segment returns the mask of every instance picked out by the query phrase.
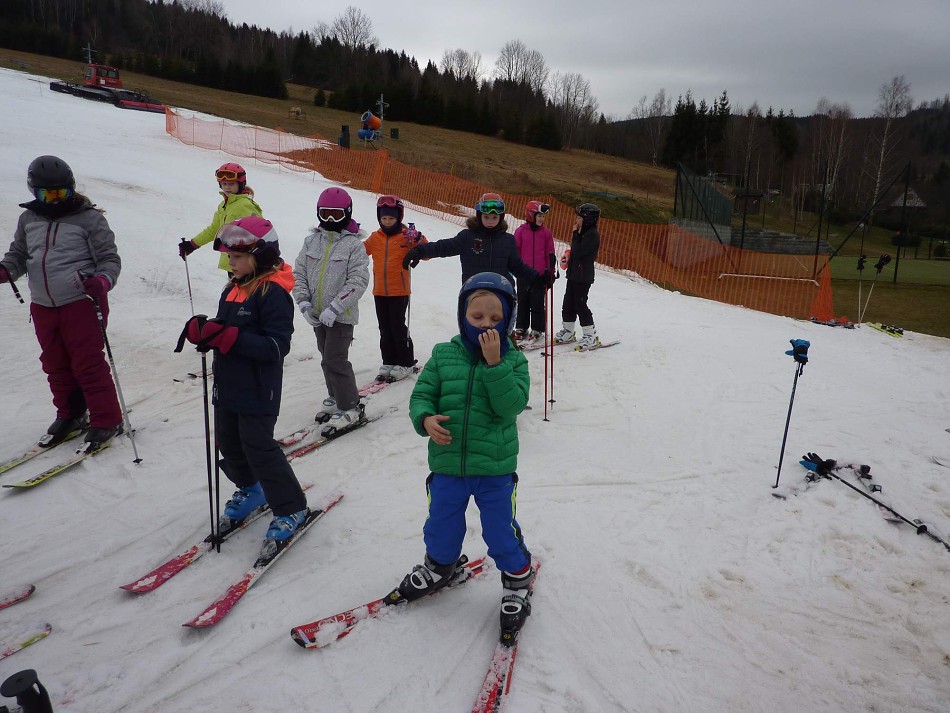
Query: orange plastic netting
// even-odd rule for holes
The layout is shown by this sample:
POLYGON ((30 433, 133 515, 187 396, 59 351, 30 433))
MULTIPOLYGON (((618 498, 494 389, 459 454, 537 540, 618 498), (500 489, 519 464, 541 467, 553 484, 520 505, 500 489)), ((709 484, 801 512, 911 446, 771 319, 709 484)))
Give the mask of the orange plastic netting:
MULTIPOLYGON (((704 236, 675 225, 638 224, 602 218, 599 223, 601 242, 598 263, 615 271, 634 273, 662 286, 709 299, 790 317, 829 320, 834 317, 828 256, 762 253, 724 245, 714 236, 704 236)), ((463 179, 410 166, 389 157, 385 150, 344 149, 326 140, 302 137, 280 131, 180 115, 169 108, 166 113, 166 132, 187 144, 278 165, 293 171, 314 171, 335 183, 379 194, 395 194, 420 211, 463 225, 481 194, 492 189, 463 179)), ((569 243, 574 221, 574 209, 550 196, 530 196, 499 192, 517 218, 525 201, 538 198, 553 206, 546 223, 558 240, 569 243)))

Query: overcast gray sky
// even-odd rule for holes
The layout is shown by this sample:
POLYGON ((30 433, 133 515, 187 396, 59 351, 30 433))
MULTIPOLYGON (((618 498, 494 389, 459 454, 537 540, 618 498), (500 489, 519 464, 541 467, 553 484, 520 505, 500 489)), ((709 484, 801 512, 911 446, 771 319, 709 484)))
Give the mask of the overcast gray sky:
POLYGON ((950 0, 638 0, 520 0, 515 3, 433 1, 391 2, 372 0, 334 5, 310 0, 224 0, 229 21, 296 32, 309 30, 322 20, 328 24, 351 3, 370 17, 381 47, 407 52, 423 67, 431 58, 437 65, 445 50, 458 48, 482 54, 484 69, 492 70, 500 48, 514 38, 542 54, 552 72, 575 72, 587 79, 603 113, 624 119, 644 94, 650 98, 663 87, 673 99, 691 89, 695 98, 711 101, 727 89, 733 109, 757 102, 764 113, 768 107, 809 115, 822 97, 849 104, 856 117, 874 114, 879 87, 896 75, 906 75, 915 104, 950 94, 950 0))

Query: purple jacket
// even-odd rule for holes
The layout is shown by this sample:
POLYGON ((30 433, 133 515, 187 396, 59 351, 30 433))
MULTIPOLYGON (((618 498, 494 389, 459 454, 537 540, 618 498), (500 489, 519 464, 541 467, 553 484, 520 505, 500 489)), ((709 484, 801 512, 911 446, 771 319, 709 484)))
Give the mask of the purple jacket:
POLYGON ((554 241, 552 233, 547 227, 524 223, 516 229, 514 236, 519 253, 523 262, 538 272, 543 273, 553 265, 551 257, 554 253, 554 241))

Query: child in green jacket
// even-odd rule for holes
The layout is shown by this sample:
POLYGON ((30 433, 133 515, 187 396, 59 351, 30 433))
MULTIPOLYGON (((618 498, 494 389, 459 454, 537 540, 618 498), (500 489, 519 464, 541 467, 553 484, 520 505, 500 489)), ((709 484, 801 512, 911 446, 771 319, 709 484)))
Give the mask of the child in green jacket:
POLYGON ((410 417, 417 433, 430 437, 428 448, 430 473, 427 480, 429 510, 424 529, 426 554, 423 565, 417 565, 390 597, 391 601, 416 599, 450 583, 461 571, 459 559, 466 530, 465 511, 471 496, 477 504, 488 554, 499 568, 505 593, 502 606, 502 629, 513 640, 530 611, 527 589, 533 577, 531 558, 515 516, 518 477, 516 470, 519 447, 516 420, 527 404, 530 384, 527 359, 507 338, 514 318, 514 291, 508 279, 495 273, 479 273, 467 280, 460 291, 458 303, 459 333, 449 342, 436 344, 410 398, 410 417))
MULTIPOLYGON (((217 169, 215 175, 223 201, 218 207, 209 225, 189 241, 183 238, 179 245, 179 255, 184 260, 198 248, 213 241, 221 227, 240 218, 251 216, 263 217, 261 208, 254 200, 254 191, 247 185, 246 172, 240 164, 228 161, 217 169)), ((218 267, 226 272, 230 272, 227 254, 223 252, 219 259, 218 267)))

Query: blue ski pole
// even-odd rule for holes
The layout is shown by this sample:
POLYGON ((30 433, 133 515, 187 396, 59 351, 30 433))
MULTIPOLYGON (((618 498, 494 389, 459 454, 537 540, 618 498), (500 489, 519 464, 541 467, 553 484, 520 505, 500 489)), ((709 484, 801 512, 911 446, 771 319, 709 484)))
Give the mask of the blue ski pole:
POLYGON ((778 487, 786 445, 787 437, 797 384, 798 379, 808 361, 808 349, 810 346, 810 341, 799 339, 789 340, 793 348, 785 352, 787 355, 792 356, 796 364, 796 369, 782 443, 776 480, 773 489, 778 487))

